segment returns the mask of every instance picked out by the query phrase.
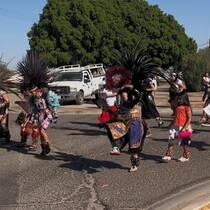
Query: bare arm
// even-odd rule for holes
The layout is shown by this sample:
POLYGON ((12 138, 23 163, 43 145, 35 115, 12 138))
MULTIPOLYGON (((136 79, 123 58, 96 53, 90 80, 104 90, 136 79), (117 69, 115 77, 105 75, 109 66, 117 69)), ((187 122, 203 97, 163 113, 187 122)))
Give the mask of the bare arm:
POLYGON ((9 105, 10 101, 9 98, 7 94, 4 94, 3 97, 3 101, 4 99, 5 103, 8 103, 9 105))
POLYGON ((113 97, 117 95, 117 93, 106 93, 107 97, 113 97))
POLYGON ((192 113, 191 109, 187 111, 187 118, 185 124, 181 130, 186 130, 189 126, 191 122, 192 118, 192 113))

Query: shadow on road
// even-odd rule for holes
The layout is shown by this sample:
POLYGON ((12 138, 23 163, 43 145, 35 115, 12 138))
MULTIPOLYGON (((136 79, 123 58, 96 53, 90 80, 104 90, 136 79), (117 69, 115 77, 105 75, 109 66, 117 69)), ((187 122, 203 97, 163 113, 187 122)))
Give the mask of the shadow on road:
POLYGON ((79 155, 69 154, 61 152, 56 152, 54 157, 56 161, 57 160, 61 160, 65 162, 67 162, 59 166, 62 167, 63 167, 78 171, 85 171, 89 173, 93 173, 100 172, 100 170, 98 170, 103 168, 110 169, 124 169, 128 170, 128 168, 123 167, 119 164, 110 161, 102 160, 96 160, 84 157, 79 155))

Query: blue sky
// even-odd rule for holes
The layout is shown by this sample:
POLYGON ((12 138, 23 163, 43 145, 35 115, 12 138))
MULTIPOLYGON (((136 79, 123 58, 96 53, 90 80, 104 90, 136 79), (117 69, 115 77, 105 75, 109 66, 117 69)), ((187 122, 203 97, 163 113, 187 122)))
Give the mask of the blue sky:
POLYGON ((168 14, 173 15, 180 25, 182 25, 185 29, 186 34, 194 39, 199 47, 200 48, 206 47, 208 46, 208 42, 210 38, 210 1, 208 0, 147 0, 147 2, 151 5, 158 5, 161 10, 165 13, 168 14))
POLYGON ((6 63, 10 62, 8 66, 9 68, 14 69, 18 61, 22 60, 22 58, 25 54, 27 49, 29 49, 27 33, 29 32, 34 22, 38 22, 39 18, 39 14, 41 14, 43 8, 48 0, 1 0, 0 9, 0 56, 2 56, 2 61, 6 62, 6 63))
MULTIPOLYGON (((18 61, 20 61, 25 54, 27 49, 29 49, 27 33, 29 32, 33 23, 38 22, 39 18, 39 14, 41 14, 43 8, 48 0, 2 0, 0 6, 0 56, 2 56, 2 61, 6 62, 6 63, 10 62, 8 66, 9 68, 14 69, 18 61)), ((176 20, 184 27, 187 35, 195 40, 200 48, 207 47, 210 36, 210 14, 209 10, 210 6, 210 1, 208 0, 147 0, 149 4, 154 5, 158 5, 163 12, 167 14, 173 15, 176 20)))

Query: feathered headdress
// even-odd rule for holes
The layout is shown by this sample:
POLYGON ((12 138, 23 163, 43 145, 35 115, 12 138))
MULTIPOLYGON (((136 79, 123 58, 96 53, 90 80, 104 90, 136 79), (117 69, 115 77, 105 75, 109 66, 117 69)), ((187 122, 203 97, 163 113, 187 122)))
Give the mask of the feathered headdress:
POLYGON ((29 90, 35 87, 40 88, 40 89, 43 88, 48 87, 48 83, 49 83, 51 78, 49 69, 47 67, 45 63, 36 53, 37 52, 29 51, 28 51, 26 55, 22 60, 23 61, 18 62, 16 70, 19 75, 20 79, 19 78, 20 85, 20 89, 23 90, 29 90))
POLYGON ((152 74, 156 76, 158 76, 164 79, 171 85, 173 85, 169 77, 162 68, 159 67, 157 63, 153 60, 149 53, 143 46, 142 42, 143 38, 142 37, 135 45, 133 49, 122 57, 121 62, 125 69, 130 70, 132 73, 132 81, 133 85, 137 87, 137 90, 142 81, 148 77, 148 75, 152 74))
POLYGON ((183 80, 183 72, 189 67, 187 65, 181 62, 178 63, 176 63, 173 67, 172 66, 170 70, 171 70, 170 74, 173 75, 171 74, 175 74, 178 78, 183 80))
POLYGON ((123 85, 131 83, 130 82, 130 78, 131 72, 130 72, 122 66, 118 66, 116 65, 109 67, 106 71, 106 89, 119 88, 121 88, 123 85))

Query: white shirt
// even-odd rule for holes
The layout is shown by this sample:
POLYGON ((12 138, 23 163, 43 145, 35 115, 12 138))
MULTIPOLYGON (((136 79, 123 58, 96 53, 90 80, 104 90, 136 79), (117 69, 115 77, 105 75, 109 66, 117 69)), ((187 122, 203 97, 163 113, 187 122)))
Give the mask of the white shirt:
POLYGON ((209 77, 208 76, 206 77, 207 76, 203 77, 203 83, 204 85, 208 85, 208 84, 210 81, 209 77))
POLYGON ((116 97, 117 96, 109 96, 107 95, 114 93, 110 90, 104 89, 103 92, 103 98, 106 102, 108 105, 109 106, 114 106, 115 105, 116 97))

